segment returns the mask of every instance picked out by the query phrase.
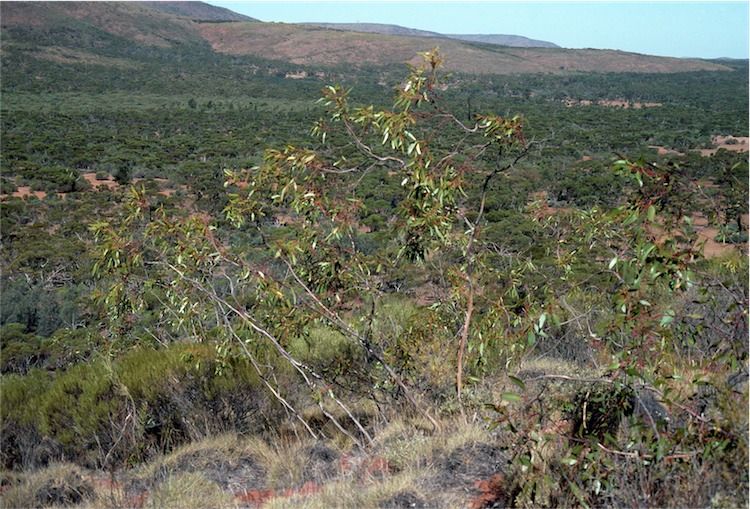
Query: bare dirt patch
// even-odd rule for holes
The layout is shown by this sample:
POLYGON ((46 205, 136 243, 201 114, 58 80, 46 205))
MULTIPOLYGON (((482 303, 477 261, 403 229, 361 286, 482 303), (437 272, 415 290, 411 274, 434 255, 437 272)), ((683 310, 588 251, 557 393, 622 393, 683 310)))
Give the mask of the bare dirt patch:
POLYGON ((589 100, 566 99, 562 102, 568 107, 585 106, 591 106, 593 105, 626 109, 638 109, 659 107, 663 105, 662 103, 654 102, 646 102, 630 101, 622 99, 603 99, 595 101, 589 100))
POLYGON ((703 249, 703 253, 706 258, 713 258, 721 256, 731 252, 734 250, 739 248, 739 245, 719 243, 715 239, 719 233, 718 229, 711 227, 696 227, 697 233, 698 231, 699 242, 705 242, 703 249))
POLYGON ((95 172, 89 172, 83 174, 84 179, 95 189, 106 188, 112 190, 119 188, 119 184, 110 177, 104 180, 97 179, 95 172))
POLYGON ((720 148, 724 148, 731 151, 742 152, 748 152, 748 145, 750 137, 725 136, 717 135, 712 138, 713 144, 720 148))
MULTIPOLYGON (((133 184, 137 183, 142 182, 149 180, 157 183, 159 187, 159 191, 156 193, 163 196, 169 197, 173 196, 177 190, 168 186, 170 182, 168 179, 164 178, 157 177, 150 179, 141 178, 137 177, 132 180, 133 184)), ((187 186, 180 186, 184 192, 187 188, 187 186)))
POLYGON ((533 192, 529 196, 530 200, 531 212, 538 220, 547 217, 559 214, 569 213, 573 210, 568 207, 553 207, 548 204, 548 195, 547 191, 533 192))
POLYGON ((24 198, 30 196, 34 196, 40 199, 44 199, 47 195, 47 193, 43 191, 32 191, 30 186, 18 186, 17 190, 11 194, 15 197, 24 198))
POLYGON ((712 143, 715 148, 709 149, 701 149, 700 152, 702 156, 709 156, 713 155, 721 149, 734 152, 748 152, 750 147, 750 137, 746 137, 727 135, 729 136, 716 135, 712 137, 712 143))
POLYGON ((663 156, 672 154, 681 156, 685 154, 681 152, 661 146, 650 145, 649 148, 651 148, 656 149, 659 156, 663 156))
MULTIPOLYGON (((710 225, 707 218, 702 213, 695 213, 691 215, 697 238, 695 246, 703 244, 703 256, 708 259, 723 256, 737 250, 745 250, 748 244, 732 244, 719 242, 715 240, 719 232, 718 228, 710 225)), ((656 243, 663 243, 669 236, 663 228, 657 225, 650 225, 646 228, 654 237, 656 243)))

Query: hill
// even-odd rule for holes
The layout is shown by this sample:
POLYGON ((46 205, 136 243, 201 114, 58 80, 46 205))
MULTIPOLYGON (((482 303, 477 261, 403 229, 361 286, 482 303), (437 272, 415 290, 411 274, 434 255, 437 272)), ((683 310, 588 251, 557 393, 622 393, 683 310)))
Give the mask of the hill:
MULTIPOLYGON (((245 23, 217 24, 205 23, 197 27, 202 37, 218 52, 235 55, 253 55, 267 58, 284 60, 303 65, 375 64, 382 65, 409 61, 418 52, 426 51, 437 45, 432 38, 343 31, 314 26, 274 23, 245 23)), ((555 73, 584 72, 632 72, 655 73, 730 69, 723 65, 696 59, 683 59, 651 56, 619 51, 590 49, 576 50, 553 48, 513 48, 447 39, 441 39, 438 44, 448 63, 448 69, 452 71, 481 74, 555 73)))
POLYGON ((199 2, 28 2, 4 2, 0 6, 4 52, 20 50, 38 58, 53 59, 61 63, 91 63, 99 57, 154 58, 153 48, 178 49, 183 53, 188 48, 237 56, 249 56, 301 65, 325 66, 352 65, 387 65, 408 62, 417 53, 439 45, 451 71, 481 74, 561 73, 584 72, 626 72, 659 73, 698 71, 731 70, 729 66, 703 60, 657 57, 617 51, 588 49, 582 50, 528 47, 511 48, 487 43, 485 36, 459 36, 465 38, 476 38, 478 43, 419 35, 409 29, 393 28, 397 35, 347 31, 316 26, 248 21, 245 17, 199 2), (59 57, 60 53, 70 55, 71 50, 88 52, 79 58, 59 57))
POLYGON ((171 47, 196 40, 193 23, 189 20, 150 6, 146 3, 125 2, 7 2, 0 5, 3 46, 11 50, 14 43, 44 47, 57 46, 75 49, 89 47, 102 54, 104 41, 111 42, 111 37, 119 38, 120 45, 155 47, 171 47))
POLYGON ((438 38, 444 38, 512 47, 539 47, 556 48, 560 46, 550 42, 532 39, 516 35, 492 34, 444 34, 388 24, 368 23, 303 23, 308 25, 353 32, 377 33, 385 35, 391 35, 438 38))

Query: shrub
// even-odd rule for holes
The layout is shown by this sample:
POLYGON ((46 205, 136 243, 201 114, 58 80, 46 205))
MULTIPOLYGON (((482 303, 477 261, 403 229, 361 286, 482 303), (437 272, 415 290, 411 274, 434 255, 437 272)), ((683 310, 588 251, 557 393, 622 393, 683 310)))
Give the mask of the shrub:
POLYGON ((114 361, 102 359, 85 364, 79 364, 55 375, 35 369, 23 376, 11 375, 2 379, 2 463, 9 468, 43 465, 62 456, 85 466, 101 466, 141 460, 157 452, 169 450, 180 443, 232 428, 242 431, 261 432, 267 425, 265 420, 276 422, 281 418, 272 401, 258 397, 260 382, 248 362, 237 362, 227 367, 223 376, 215 373, 220 361, 213 346, 198 344, 177 344, 161 350, 142 348, 131 351, 114 361), (49 437, 49 443, 39 441, 42 436, 49 437))
POLYGON ((50 369, 64 369, 77 363, 89 359, 99 344, 99 335, 87 329, 58 329, 51 337, 46 338, 25 332, 25 326, 17 323, 9 323, 0 328, 0 372, 24 374, 33 368, 50 369))
POLYGON ((2 178, 0 181, 0 194, 11 194, 17 191, 17 186, 13 180, 2 178))

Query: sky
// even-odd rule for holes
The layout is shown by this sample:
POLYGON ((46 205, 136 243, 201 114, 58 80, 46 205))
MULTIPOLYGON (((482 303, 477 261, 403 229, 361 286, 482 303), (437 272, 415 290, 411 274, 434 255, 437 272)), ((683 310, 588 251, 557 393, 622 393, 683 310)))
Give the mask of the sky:
POLYGON ((712 58, 749 58, 749 1, 724 2, 718 1, 628 1, 616 2, 594 1, 414 1, 216 1, 208 0, 210 4, 223 7, 264 21, 287 22, 361 22, 393 24, 443 33, 486 34, 510 34, 548 41, 567 48, 613 49, 662 56, 712 58))

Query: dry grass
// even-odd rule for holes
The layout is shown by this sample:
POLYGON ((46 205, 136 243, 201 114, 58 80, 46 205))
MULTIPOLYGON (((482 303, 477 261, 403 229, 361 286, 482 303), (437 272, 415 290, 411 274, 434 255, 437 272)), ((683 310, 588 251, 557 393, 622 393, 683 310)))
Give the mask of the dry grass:
POLYGON ((441 433, 429 434, 413 422, 405 420, 398 420, 392 423, 377 433, 376 438, 375 449, 379 455, 383 456, 394 469, 399 471, 424 468, 433 463, 439 455, 467 444, 488 440, 488 434, 483 425, 478 422, 465 423, 459 418, 451 418, 440 423, 442 428, 441 433))
POLYGON ((148 508, 171 509, 208 509, 233 508, 238 506, 233 496, 217 484, 208 480, 199 473, 188 473, 170 476, 153 491, 144 507, 148 508))
POLYGON ((51 465, 47 468, 14 476, 4 475, 5 480, 10 482, 10 487, 1 493, 0 507, 9 509, 69 505, 83 503, 89 503, 96 499, 94 485, 84 475, 81 469, 74 465, 65 463, 51 465))
MULTIPOLYGON (((325 509, 339 507, 361 508, 396 507, 394 503, 387 503, 400 495, 406 499, 404 494, 409 493, 412 499, 425 500, 425 494, 415 486, 418 480, 414 472, 407 472, 381 480, 371 478, 361 482, 355 478, 339 480, 326 484, 317 493, 296 495, 286 498, 276 497, 263 506, 267 509, 279 509, 292 507, 310 509, 325 509)), ((398 507, 408 507, 408 505, 402 505, 398 507)))
POLYGON ((243 439, 235 434, 226 434, 212 437, 185 445, 166 456, 151 462, 137 474, 137 478, 148 484, 158 483, 169 477, 189 473, 199 473, 207 479, 219 484, 223 489, 234 492, 250 487, 254 488, 266 486, 269 467, 275 460, 275 455, 269 446, 259 438, 243 439))

